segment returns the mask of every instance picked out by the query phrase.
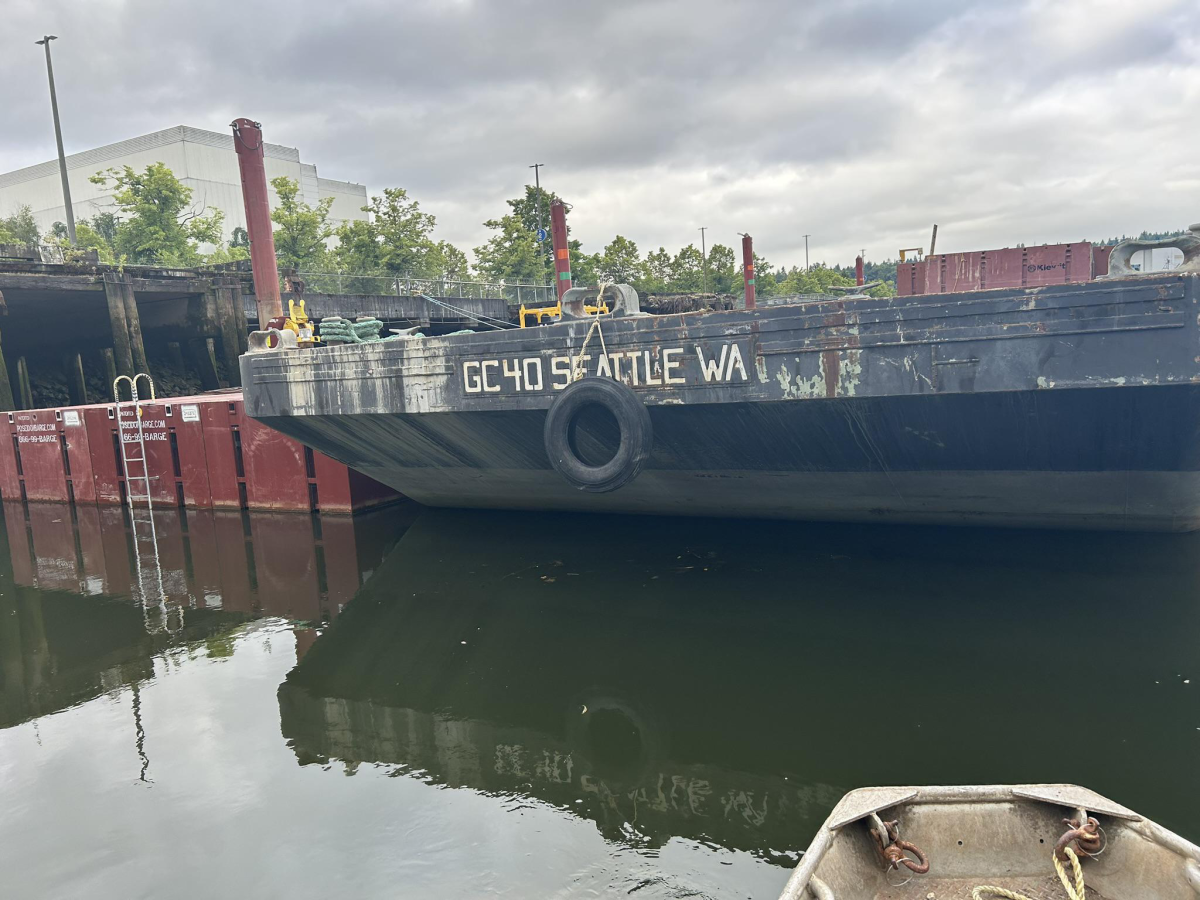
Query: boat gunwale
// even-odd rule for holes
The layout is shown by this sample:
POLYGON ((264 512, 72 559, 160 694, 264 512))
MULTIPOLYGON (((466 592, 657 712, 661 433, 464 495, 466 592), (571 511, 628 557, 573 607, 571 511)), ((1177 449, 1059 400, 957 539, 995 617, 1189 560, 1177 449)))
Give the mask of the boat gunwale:
MULTIPOLYGON (((837 309, 809 310, 818 304, 785 305, 747 310, 714 310, 622 317, 600 317, 600 323, 621 324, 621 347, 662 343, 677 330, 688 339, 757 337, 765 355, 845 349, 843 344, 816 342, 807 347, 770 346, 781 332, 825 331, 848 339, 854 350, 873 345, 939 343, 961 340, 995 340, 1007 337, 1049 337, 1065 333, 1088 333, 1093 330, 1132 330, 1185 327, 1181 310, 1160 313, 1181 320, 1114 329, 1073 329, 1066 331, 1016 331, 1005 335, 988 334, 933 338, 903 333, 897 326, 920 323, 927 327, 939 320, 1024 313, 1069 312, 1079 309, 1186 299, 1186 279, 1200 277, 1191 273, 1138 276, 1134 284, 1149 287, 1174 283, 1178 290, 1147 292, 1154 295, 1113 302, 1110 295, 1124 289, 1131 279, 1113 280, 1121 286, 1094 288, 1095 282, 1048 286, 1075 289, 1050 293, 1045 285, 1014 293, 1013 288, 916 297, 963 298, 949 302, 906 304, 879 304, 876 297, 868 307, 856 307, 853 300, 818 301, 837 309), (1063 296, 1092 301, 1063 304, 1028 305, 1028 298, 1063 296), (876 338, 899 337, 895 342, 862 342, 861 328, 881 325, 876 338), (853 321, 829 322, 829 313, 854 317, 853 321), (935 315, 904 316, 900 313, 926 310, 935 315), (1010 302, 997 307, 995 294, 1003 294, 1010 302), (701 334, 690 334, 690 326, 702 326, 701 334), (863 317, 873 311, 881 314, 875 318, 863 317)), ((412 360, 468 355, 479 344, 496 353, 572 351, 580 329, 590 329, 592 318, 564 319, 549 325, 363 343, 319 346, 294 353, 273 351, 246 354, 253 362, 281 361, 292 367, 363 360, 364 349, 380 355, 399 355, 412 360)), ((1023 323, 999 323, 993 327, 1010 328, 1023 323)), ((1108 318, 1135 319, 1127 315, 1108 318)))
MULTIPOLYGON (((917 792, 912 796, 884 809, 923 805, 965 803, 1009 803, 1054 805, 1053 801, 1039 797, 1017 794, 1018 790, 1029 792, 1050 788, 1063 787, 1084 790, 1081 786, 1052 784, 890 786, 892 790, 917 792)), ((835 839, 845 826, 860 821, 862 817, 836 827, 830 826, 838 809, 846 799, 860 792, 877 791, 881 788, 860 788, 850 792, 835 806, 802 856, 780 895, 778 900, 805 900, 810 882, 835 839)), ((1137 820, 1121 819, 1121 826, 1138 833, 1143 837, 1186 859, 1200 865, 1200 847, 1151 820, 1140 816, 1137 820)), ((1065 803, 1062 808, 1072 808, 1065 803)))

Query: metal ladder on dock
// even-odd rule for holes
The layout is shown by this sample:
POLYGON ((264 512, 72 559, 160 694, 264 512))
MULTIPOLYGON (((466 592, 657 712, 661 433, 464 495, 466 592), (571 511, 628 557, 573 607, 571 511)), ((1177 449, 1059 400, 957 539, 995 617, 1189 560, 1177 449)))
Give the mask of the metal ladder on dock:
POLYGON ((183 608, 177 609, 178 621, 176 627, 170 627, 171 612, 168 608, 154 518, 151 482, 158 477, 150 475, 146 450, 142 408, 137 386, 140 378, 149 385, 150 401, 156 400, 153 381, 147 373, 138 373, 134 376, 118 376, 113 382, 113 393, 126 495, 134 544, 134 556, 138 598, 142 605, 144 625, 148 633, 164 632, 175 633, 183 628, 183 608), (136 438, 132 426, 128 427, 121 414, 122 406, 119 389, 122 381, 129 382, 136 429, 136 438), (144 487, 144 494, 135 492, 134 485, 139 481, 144 487), (157 614, 159 622, 152 622, 152 610, 157 614), (136 501, 143 501, 146 505, 140 508, 136 501))

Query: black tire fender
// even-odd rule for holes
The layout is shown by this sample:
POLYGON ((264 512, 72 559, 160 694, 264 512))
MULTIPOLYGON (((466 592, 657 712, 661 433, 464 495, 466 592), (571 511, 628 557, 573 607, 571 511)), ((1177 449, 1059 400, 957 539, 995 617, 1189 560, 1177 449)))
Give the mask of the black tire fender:
POLYGON ((561 477, 578 490, 600 493, 615 491, 632 481, 639 474, 650 454, 653 442, 653 430, 649 412, 633 390, 623 383, 609 378, 592 376, 584 378, 569 385, 556 397, 547 414, 544 429, 544 446, 551 465, 561 477), (570 427, 580 411, 593 404, 604 407, 615 419, 620 431, 620 444, 613 458, 601 466, 590 466, 578 457, 570 443, 570 427))

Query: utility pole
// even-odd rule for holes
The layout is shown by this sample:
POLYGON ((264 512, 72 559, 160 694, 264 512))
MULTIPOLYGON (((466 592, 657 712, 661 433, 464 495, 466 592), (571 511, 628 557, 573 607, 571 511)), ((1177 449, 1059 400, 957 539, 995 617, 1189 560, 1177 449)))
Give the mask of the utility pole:
POLYGON ((52 65, 50 45, 51 41, 58 38, 54 35, 45 35, 42 40, 34 43, 44 46, 57 148, 66 215, 69 240, 72 247, 77 245, 76 230, 65 159, 52 65))
POLYGON ((705 241, 705 235, 706 227, 700 227, 702 242, 703 284, 704 282, 704 293, 708 293, 708 270, 705 241))
POLYGON ((808 239, 812 234, 804 234, 803 236, 805 240, 806 266, 806 272, 810 271, 809 258, 809 248, 808 239))
MULTIPOLYGON (((539 169, 546 164, 537 163, 530 166, 535 172, 535 198, 537 214, 537 223, 539 236, 543 230, 543 225, 541 211, 539 169)), ((539 240, 539 244, 538 253, 540 274, 543 279, 545 275, 544 256, 539 245, 545 242, 539 240)))

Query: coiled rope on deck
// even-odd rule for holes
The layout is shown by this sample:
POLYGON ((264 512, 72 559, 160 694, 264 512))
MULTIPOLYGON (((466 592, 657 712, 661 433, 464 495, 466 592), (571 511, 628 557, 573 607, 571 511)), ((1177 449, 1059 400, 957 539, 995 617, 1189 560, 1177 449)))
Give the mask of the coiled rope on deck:
MULTIPOLYGON (((1081 865, 1077 855, 1071 847, 1066 847, 1065 852, 1071 862, 1074 878, 1074 886, 1069 879, 1062 863, 1052 852, 1052 860, 1057 874, 1070 900, 1085 900, 1085 890, 1084 879, 1081 865)), ((972 892, 972 900, 983 900, 985 895, 997 896, 1009 900, 1032 900, 1026 895, 997 886, 983 885, 974 888, 972 892)))

